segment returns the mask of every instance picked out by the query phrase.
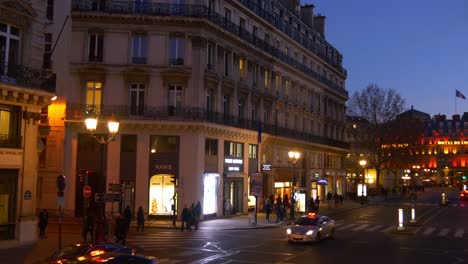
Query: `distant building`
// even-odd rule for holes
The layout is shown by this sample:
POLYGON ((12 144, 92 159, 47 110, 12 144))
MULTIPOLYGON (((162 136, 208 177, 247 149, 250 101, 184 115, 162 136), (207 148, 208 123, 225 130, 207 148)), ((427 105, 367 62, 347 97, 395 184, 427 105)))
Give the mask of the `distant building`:
MULTIPOLYGON (((349 146, 344 140, 345 120, 345 103, 349 95, 345 88, 346 70, 342 68, 342 54, 325 40, 325 17, 313 13, 313 5, 300 6, 300 1, 130 1, 100 1, 78 0, 73 1, 55 1, 55 19, 47 28, 56 39, 64 27, 52 60, 53 69, 57 72, 59 100, 48 110, 52 113, 63 113, 55 116, 46 148, 48 158, 41 171, 42 180, 49 183, 58 172, 70 176, 66 197, 66 208, 70 214, 81 216, 87 206, 82 195, 84 172, 88 171, 88 184, 95 193, 110 192, 109 184, 124 184, 124 200, 119 206, 144 207, 149 216, 168 217, 175 211, 179 213, 184 206, 198 201, 202 203, 204 217, 221 216, 225 213, 244 213, 256 203, 249 190, 251 174, 263 171, 260 202, 270 195, 291 198, 292 184, 297 192, 298 210, 305 211, 305 198, 319 195, 323 198, 328 190, 341 193, 346 189, 343 162, 349 146), (84 125, 85 111, 98 110, 101 120, 96 133, 106 137, 105 120, 113 114, 120 120, 120 130, 114 141, 102 146, 88 134, 84 125), (297 150, 302 154, 295 166, 288 157, 289 150, 297 150)), ((55 207, 53 191, 43 186, 40 207, 55 207)), ((111 203, 107 203, 106 211, 111 212, 111 203)), ((114 212, 120 208, 114 203, 114 212)))
MULTIPOLYGON (((41 119, 41 109, 50 104, 55 92, 55 75, 49 71, 42 69, 44 64, 44 51, 47 45, 47 36, 44 32, 44 25, 46 13, 44 0, 37 0, 25 1, 0 1, 0 248, 37 242, 37 219, 36 208, 37 202, 41 195, 37 190, 38 174, 38 164, 44 148, 43 142, 39 138, 38 126, 41 119)), ((52 189, 56 190, 53 184, 52 189)))

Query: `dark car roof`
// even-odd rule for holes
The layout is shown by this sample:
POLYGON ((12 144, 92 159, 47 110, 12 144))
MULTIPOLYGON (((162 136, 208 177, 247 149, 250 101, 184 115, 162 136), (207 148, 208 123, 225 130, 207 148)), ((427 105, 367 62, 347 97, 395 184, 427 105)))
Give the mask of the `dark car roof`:
POLYGON ((116 252, 112 252, 110 253, 106 253, 98 256, 99 259, 98 261, 96 258, 94 261, 92 259, 82 262, 83 264, 88 263, 93 263, 100 262, 99 260, 105 260, 107 261, 104 263, 111 263, 109 264, 116 263, 121 263, 121 261, 132 261, 131 263, 135 263, 133 261, 137 261, 136 263, 142 263, 138 261, 149 261, 150 261, 156 258, 151 256, 138 255, 134 255, 126 253, 116 252))

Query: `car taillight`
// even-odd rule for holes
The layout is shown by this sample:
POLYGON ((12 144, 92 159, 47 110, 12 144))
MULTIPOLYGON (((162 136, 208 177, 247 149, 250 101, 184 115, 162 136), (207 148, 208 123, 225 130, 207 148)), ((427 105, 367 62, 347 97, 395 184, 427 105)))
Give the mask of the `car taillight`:
POLYGON ((462 194, 460 194, 461 197, 465 197, 464 196, 463 192, 462 194))

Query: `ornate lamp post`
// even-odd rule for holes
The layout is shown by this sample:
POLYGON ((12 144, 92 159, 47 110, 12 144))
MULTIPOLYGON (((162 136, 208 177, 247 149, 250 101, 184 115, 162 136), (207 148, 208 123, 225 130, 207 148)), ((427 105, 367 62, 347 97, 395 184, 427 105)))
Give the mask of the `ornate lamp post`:
MULTIPOLYGON (((115 136, 118 132, 119 128, 119 122, 115 119, 114 115, 108 119, 107 123, 108 131, 108 136, 97 136, 94 134, 96 131, 98 123, 98 114, 92 109, 89 113, 88 111, 85 121, 86 128, 90 134, 90 136, 94 138, 100 145, 100 163, 101 161, 100 170, 100 175, 99 186, 105 191, 106 175, 105 157, 106 151, 106 146, 110 141, 114 140, 115 136)), ((86 212, 87 208, 85 206, 84 210, 84 214, 86 217, 86 212)), ((102 210, 101 214, 105 214, 104 210, 102 210)), ((104 207, 101 208, 104 209, 104 207)))
POLYGON ((362 167, 363 171, 362 179, 361 194, 361 204, 364 204, 364 193, 365 179, 365 175, 366 173, 365 168, 367 164, 367 161, 365 159, 361 159, 359 162, 359 165, 362 167))
POLYGON ((295 170, 296 164, 299 159, 301 155, 301 153, 300 152, 291 150, 288 153, 289 158, 292 164, 294 169, 292 178, 291 195, 290 200, 291 198, 290 215, 291 219, 294 219, 295 210, 295 206, 294 187, 296 181, 295 172, 295 170))

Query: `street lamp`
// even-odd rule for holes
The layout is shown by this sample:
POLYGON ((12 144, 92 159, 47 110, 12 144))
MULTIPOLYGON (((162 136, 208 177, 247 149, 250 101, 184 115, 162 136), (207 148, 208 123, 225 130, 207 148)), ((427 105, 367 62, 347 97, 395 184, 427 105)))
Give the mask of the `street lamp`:
POLYGON ((291 219, 294 219, 295 209, 295 201, 294 192, 295 178, 295 174, 294 176, 296 164, 299 159, 301 155, 301 153, 300 152, 291 150, 288 153, 289 158, 293 165, 294 170, 293 173, 292 177, 291 196, 291 200, 290 215, 291 219))
POLYGON ((361 159, 359 162, 359 165, 362 167, 363 171, 362 181, 361 192, 361 204, 364 204, 364 194, 365 178, 365 166, 367 165, 367 161, 365 159, 361 159))
MULTIPOLYGON (((90 134, 90 136, 94 138, 100 145, 100 159, 101 163, 100 168, 100 172, 101 180, 97 182, 99 182, 98 187, 96 191, 105 191, 106 175, 105 161, 106 147, 109 142, 113 140, 118 132, 119 128, 119 122, 115 118, 113 114, 107 121, 108 133, 106 137, 101 135, 96 137, 95 133, 97 128, 98 122, 98 114, 94 111, 94 107, 88 112, 84 121, 87 129, 90 134)), ((86 212, 87 208, 85 206, 84 211, 84 216, 86 216, 86 212)), ((104 212, 100 212, 103 214, 104 217, 104 212)))

